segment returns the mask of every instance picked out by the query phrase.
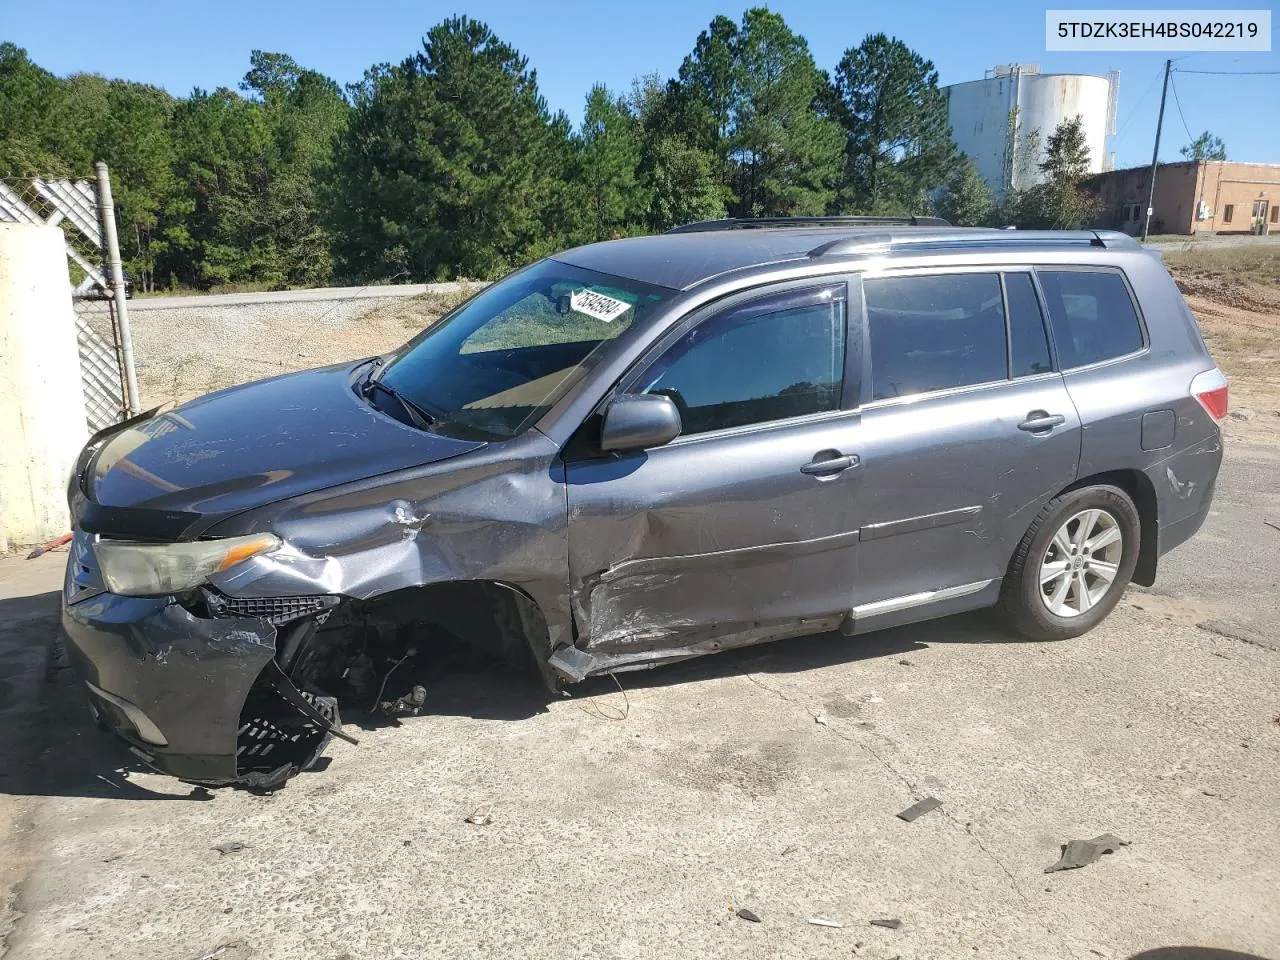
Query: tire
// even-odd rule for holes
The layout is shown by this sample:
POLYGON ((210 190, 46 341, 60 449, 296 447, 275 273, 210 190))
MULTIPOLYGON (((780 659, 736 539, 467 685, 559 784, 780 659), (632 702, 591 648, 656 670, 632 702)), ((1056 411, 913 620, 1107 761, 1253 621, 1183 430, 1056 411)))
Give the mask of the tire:
POLYGON ((1117 604, 1134 572, 1140 548, 1141 520, 1131 497, 1117 486, 1099 485, 1068 491, 1046 504, 1019 543, 1002 584, 1000 607, 1007 622, 1022 636, 1036 641, 1063 640, 1081 635, 1099 624, 1117 604), (1088 523, 1082 544, 1079 531, 1088 523))

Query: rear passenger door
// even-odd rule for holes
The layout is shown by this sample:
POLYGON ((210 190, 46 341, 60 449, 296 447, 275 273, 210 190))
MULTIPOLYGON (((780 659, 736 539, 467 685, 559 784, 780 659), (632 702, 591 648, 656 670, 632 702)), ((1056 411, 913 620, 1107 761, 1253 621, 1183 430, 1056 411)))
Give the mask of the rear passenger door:
POLYGON ((854 611, 858 632, 913 618, 919 607, 949 601, 971 606, 977 593, 992 600, 1015 547, 1044 502, 1075 479, 1080 451, 1080 422, 1054 360, 1038 290, 1030 268, 864 274, 862 306, 867 340, 858 452, 863 473, 860 501, 861 525, 854 611))

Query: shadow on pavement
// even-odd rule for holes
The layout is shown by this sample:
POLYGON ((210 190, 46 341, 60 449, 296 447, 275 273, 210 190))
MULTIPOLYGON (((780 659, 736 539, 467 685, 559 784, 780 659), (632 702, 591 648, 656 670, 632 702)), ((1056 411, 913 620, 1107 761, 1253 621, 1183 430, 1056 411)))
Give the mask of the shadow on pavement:
POLYGON ((193 788, 188 796, 153 792, 127 779, 128 774, 146 769, 119 740, 97 729, 91 719, 81 686, 67 667, 58 637, 59 591, 52 591, 33 595, 0 599, 0 794, 147 800, 212 800, 210 792, 193 788))

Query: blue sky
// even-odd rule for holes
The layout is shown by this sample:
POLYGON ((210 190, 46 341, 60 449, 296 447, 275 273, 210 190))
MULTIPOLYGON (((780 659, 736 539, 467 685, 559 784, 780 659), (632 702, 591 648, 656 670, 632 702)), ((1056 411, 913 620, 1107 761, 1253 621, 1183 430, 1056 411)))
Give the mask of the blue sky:
MULTIPOLYGON (((530 59, 549 104, 580 121, 585 95, 594 81, 625 91, 634 76, 655 71, 672 76, 702 30, 717 12, 739 19, 746 6, 688 0, 589 3, 576 0, 485 0, 463 6, 404 0, 230 0, 194 6, 169 0, 119 0, 107 7, 84 0, 58 0, 56 22, 78 28, 57 28, 51 21, 51 8, 34 0, 0 0, 0 38, 26 48, 36 62, 58 74, 87 71, 157 84, 180 96, 195 87, 235 86, 246 70, 251 48, 281 51, 345 84, 357 80, 371 63, 399 60, 416 50, 427 28, 450 14, 464 13, 483 20, 530 59)), ((856 46, 867 33, 881 31, 900 38, 936 64, 943 84, 979 78, 996 63, 1038 62, 1044 72, 1120 72, 1119 135, 1114 144, 1119 167, 1149 163, 1165 53, 1046 53, 1043 4, 996 0, 927 0, 879 4, 792 1, 769 4, 806 38, 820 67, 831 70, 847 47, 856 46)), ((1174 75, 1183 113, 1193 135, 1207 128, 1225 139, 1230 159, 1280 163, 1280 76, 1174 75)), ((1280 53, 1208 53, 1192 55, 1174 66, 1192 70, 1280 70, 1280 53)), ((1188 138, 1171 93, 1161 151, 1162 159, 1174 160, 1188 138)), ((1248 6, 1203 1, 1181 8, 1224 9, 1248 6)), ((1075 6, 1098 9, 1109 5, 1093 0, 1075 6)))

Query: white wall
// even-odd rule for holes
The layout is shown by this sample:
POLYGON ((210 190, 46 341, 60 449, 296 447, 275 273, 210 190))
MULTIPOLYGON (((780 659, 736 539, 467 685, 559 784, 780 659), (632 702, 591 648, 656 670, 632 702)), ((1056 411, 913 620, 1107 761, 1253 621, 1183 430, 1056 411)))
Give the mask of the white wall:
POLYGON ((76 458, 87 437, 86 416, 63 232, 58 228, 0 222, 0 493, 0 550, 47 541, 68 531, 70 522, 66 500, 67 483, 76 458))

